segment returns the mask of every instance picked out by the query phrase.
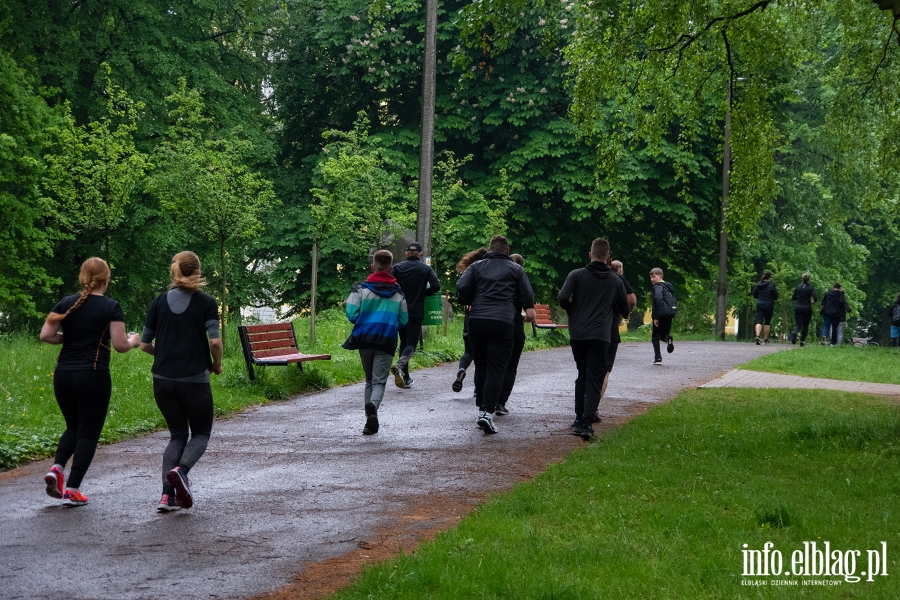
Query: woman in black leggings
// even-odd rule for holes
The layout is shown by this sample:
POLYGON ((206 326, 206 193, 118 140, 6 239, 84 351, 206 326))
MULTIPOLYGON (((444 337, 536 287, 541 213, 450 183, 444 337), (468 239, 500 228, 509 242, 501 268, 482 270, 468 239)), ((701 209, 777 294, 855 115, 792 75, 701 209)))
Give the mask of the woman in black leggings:
POLYGON ((156 298, 150 306, 141 338, 141 349, 155 357, 152 368, 154 397, 170 431, 170 440, 163 454, 162 467, 162 495, 156 509, 162 513, 192 507, 193 497, 188 473, 207 449, 214 417, 213 400, 210 384, 210 373, 221 375, 223 348, 219 333, 218 310, 215 299, 199 290, 207 284, 201 275, 199 258, 192 252, 185 251, 174 256, 170 270, 171 282, 170 289, 156 298))
POLYGON ((800 335, 800 347, 805 346, 805 344, 812 315, 812 303, 817 302, 817 296, 815 291, 810 284, 810 277, 809 273, 804 273, 800 284, 795 289, 792 296, 794 304, 796 326, 789 336, 792 343, 796 344, 798 340, 798 332, 800 335))
MULTIPOLYGON (((468 368, 471 364, 473 360, 473 356, 468 336, 468 322, 469 314, 468 307, 466 307, 463 330, 464 352, 459 362, 457 377, 453 383, 452 388, 454 392, 460 392, 463 386, 463 382, 468 368)), ((473 263, 483 258, 488 251, 483 247, 466 254, 458 263, 456 267, 458 274, 461 275, 473 263)))
POLYGON ((82 480, 92 461, 107 414, 111 396, 110 359, 110 341, 117 352, 123 353, 139 345, 138 334, 126 335, 123 312, 118 302, 104 296, 110 281, 110 270, 106 262, 93 256, 82 264, 79 277, 82 293, 63 298, 50 312, 40 333, 41 342, 62 345, 54 373, 54 392, 67 426, 59 441, 54 464, 45 477, 46 491, 51 497, 61 499, 64 506, 83 506, 89 499, 80 490, 82 480), (64 483, 64 470, 69 458, 73 459, 68 481, 64 483))

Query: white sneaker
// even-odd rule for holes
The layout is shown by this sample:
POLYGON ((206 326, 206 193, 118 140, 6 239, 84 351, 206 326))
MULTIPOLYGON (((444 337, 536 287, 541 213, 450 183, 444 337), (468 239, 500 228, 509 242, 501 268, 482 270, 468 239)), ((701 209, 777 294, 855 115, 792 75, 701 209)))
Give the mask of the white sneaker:
POLYGON ((492 414, 486 411, 482 411, 479 413, 479 417, 477 421, 477 425, 483 429, 485 433, 497 433, 498 431, 494 423, 492 414))

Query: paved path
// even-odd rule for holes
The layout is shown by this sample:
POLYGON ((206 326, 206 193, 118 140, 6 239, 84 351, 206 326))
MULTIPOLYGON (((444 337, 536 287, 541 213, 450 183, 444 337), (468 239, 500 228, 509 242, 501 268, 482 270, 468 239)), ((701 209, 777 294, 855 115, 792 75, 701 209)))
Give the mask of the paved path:
MULTIPOLYGON (((348 385, 245 411, 229 419, 216 421, 208 451, 192 472, 196 502, 193 509, 165 515, 154 511, 161 484, 159 466, 167 435, 161 432, 100 448, 83 485, 91 503, 81 508, 63 508, 44 493, 43 477, 52 461, 39 461, 0 475, 0 598, 66 598, 70 599, 243 598, 284 588, 299 576, 302 585, 285 597, 300 597, 315 584, 327 591, 345 583, 363 561, 390 556, 400 544, 407 550, 429 532, 450 527, 488 495, 531 477, 584 443, 567 432, 573 416, 574 364, 568 347, 524 354, 508 416, 498 417, 499 435, 487 436, 476 427, 470 375, 462 394, 449 391, 457 367, 446 365, 416 372, 414 389, 400 391, 390 384, 380 413, 382 428, 376 436, 363 436, 362 385, 348 385), (342 570, 315 569, 349 556, 342 570), (316 582, 303 574, 318 573, 316 582)), ((662 367, 651 366, 651 344, 622 344, 604 403, 601 433, 686 388, 694 388, 741 363, 777 349, 737 343, 679 343, 662 367)), ((349 352, 334 360, 359 360, 349 352)))
POLYGON ((748 370, 735 369, 717 379, 700 386, 704 388, 777 388, 800 389, 824 389, 900 397, 900 385, 839 380, 780 374, 748 370))

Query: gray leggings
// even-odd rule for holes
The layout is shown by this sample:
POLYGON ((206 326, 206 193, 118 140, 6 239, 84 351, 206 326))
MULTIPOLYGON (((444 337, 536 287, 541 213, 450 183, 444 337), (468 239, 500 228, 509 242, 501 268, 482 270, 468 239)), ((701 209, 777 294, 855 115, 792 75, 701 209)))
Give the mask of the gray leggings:
POLYGON ((364 396, 364 402, 374 404, 377 409, 380 405, 384 395, 385 387, 394 355, 382 351, 371 349, 360 349, 359 352, 366 380, 364 396))
POLYGON ((167 472, 179 465, 185 474, 193 467, 206 450, 210 436, 214 417, 212 392, 209 383, 180 382, 154 378, 154 394, 157 405, 165 419, 170 432, 170 440, 164 452, 162 466, 163 493, 173 493, 167 479, 167 472))

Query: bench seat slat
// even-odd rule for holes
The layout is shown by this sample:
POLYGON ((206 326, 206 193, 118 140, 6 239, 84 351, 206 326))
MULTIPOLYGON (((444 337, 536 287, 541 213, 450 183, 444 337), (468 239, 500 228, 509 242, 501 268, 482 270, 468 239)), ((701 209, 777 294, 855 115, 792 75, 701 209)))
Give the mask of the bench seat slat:
POLYGON ((282 349, 282 354, 288 354, 298 352, 293 339, 289 340, 283 340, 255 342, 251 341, 250 345, 252 353, 256 354, 262 351, 273 349, 282 349))
POLYGON ((255 356, 254 363, 262 365, 282 365, 315 360, 331 360, 330 354, 313 355, 294 353, 292 354, 272 355, 265 357, 255 356))
POLYGON ((290 340, 292 344, 294 337, 292 331, 285 331, 283 332, 274 332, 264 333, 248 334, 248 338, 250 342, 254 342, 278 340, 290 340))

